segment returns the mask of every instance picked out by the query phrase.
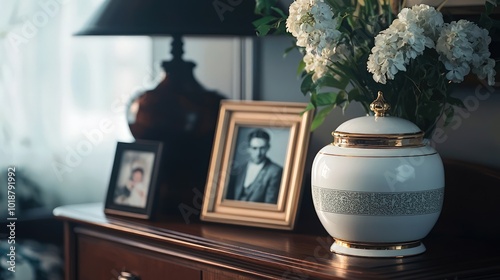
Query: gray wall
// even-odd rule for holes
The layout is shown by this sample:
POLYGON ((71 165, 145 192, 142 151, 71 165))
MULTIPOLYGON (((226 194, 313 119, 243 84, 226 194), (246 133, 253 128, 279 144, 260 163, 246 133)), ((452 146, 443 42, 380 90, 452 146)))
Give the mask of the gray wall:
MULTIPOLYGON (((482 85, 476 86, 461 86, 455 95, 466 102, 467 109, 459 112, 450 126, 437 129, 438 133, 433 138, 433 144, 442 157, 457 159, 500 168, 500 88, 493 89, 482 85)), ((308 102, 308 98, 303 96, 300 90, 300 80, 297 76, 297 70, 298 62, 301 58, 300 54, 296 51, 283 58, 283 51, 293 43, 290 37, 267 37, 258 39, 256 57, 259 63, 256 76, 256 99, 274 101, 308 102)), ((343 115, 341 109, 336 109, 319 129, 313 132, 309 149, 310 156, 315 154, 325 145, 331 142, 332 138, 331 134, 342 122, 355 117, 361 116, 365 113, 358 104, 351 104, 343 115)))

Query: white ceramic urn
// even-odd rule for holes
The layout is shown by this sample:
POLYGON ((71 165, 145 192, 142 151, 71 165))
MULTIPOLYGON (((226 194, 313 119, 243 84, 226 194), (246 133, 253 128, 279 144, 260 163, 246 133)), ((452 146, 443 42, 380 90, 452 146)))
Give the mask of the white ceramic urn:
POLYGON ((420 240, 430 232, 440 215, 444 194, 444 173, 442 161, 436 150, 429 146, 423 137, 424 133, 413 123, 403 119, 385 115, 389 108, 379 91, 379 97, 370 106, 376 115, 356 118, 343 123, 332 133, 334 137, 333 143, 322 148, 315 157, 312 168, 312 193, 315 210, 323 226, 334 239, 331 251, 340 254, 370 257, 399 257, 419 254, 425 252, 425 247, 420 240))

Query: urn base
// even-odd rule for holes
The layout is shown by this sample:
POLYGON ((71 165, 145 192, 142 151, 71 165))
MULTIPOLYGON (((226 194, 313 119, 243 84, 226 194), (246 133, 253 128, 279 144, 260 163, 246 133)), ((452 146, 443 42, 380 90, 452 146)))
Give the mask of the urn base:
POLYGON ((336 238, 330 249, 331 252, 343 255, 366 257, 403 257, 417 255, 423 253, 426 249, 423 243, 419 241, 399 243, 360 243, 344 241, 336 238))

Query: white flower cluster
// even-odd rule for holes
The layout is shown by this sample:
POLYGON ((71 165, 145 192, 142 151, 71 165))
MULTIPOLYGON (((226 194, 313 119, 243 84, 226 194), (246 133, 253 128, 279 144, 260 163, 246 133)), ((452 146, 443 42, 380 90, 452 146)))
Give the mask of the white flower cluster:
POLYGON ((373 78, 376 82, 385 84, 388 78, 392 80, 399 71, 405 71, 411 60, 422 54, 426 48, 436 49, 439 55, 439 59, 443 62, 448 71, 446 78, 453 82, 461 82, 471 69, 481 79, 487 78, 490 85, 494 85, 494 77, 496 73, 494 69, 495 61, 491 59, 488 47, 491 40, 487 31, 468 21, 462 20, 448 24, 444 23, 441 13, 427 5, 422 4, 409 8, 405 8, 398 14, 398 18, 385 30, 375 37, 375 44, 368 59, 367 66, 368 71, 373 74, 373 78))
POLYGON ((369 56, 367 64, 368 71, 373 74, 374 81, 385 84, 387 79, 393 80, 395 75, 400 71, 406 71, 406 66, 409 65, 410 61, 418 56, 423 54, 425 48, 434 48, 435 44, 431 37, 436 37, 438 28, 444 23, 441 13, 437 12, 434 8, 427 5, 421 4, 410 9, 406 8, 401 11, 398 16, 388 28, 375 37, 375 45, 372 49, 372 53, 369 56))
POLYGON ((324 75, 328 70, 328 66, 330 66, 332 61, 339 61, 343 48, 336 47, 342 35, 338 29, 339 25, 338 18, 336 18, 330 6, 322 0, 296 0, 290 5, 289 14, 286 24, 287 29, 297 40, 297 46, 305 48, 306 53, 303 59, 306 65, 304 69, 308 72, 314 71, 313 79, 316 80, 324 75))
POLYGON ((447 79, 454 82, 462 82, 464 78, 470 71, 472 66, 472 71, 481 79, 487 79, 489 85, 494 85, 494 77, 496 73, 494 69, 495 65, 495 61, 490 56, 488 46, 491 41, 487 30, 481 28, 471 22, 464 20, 460 20, 457 22, 453 22, 449 24, 445 24, 437 41, 436 50, 440 55, 440 59, 444 64, 446 69, 449 71, 446 76, 447 79))
POLYGON ((398 16, 399 19, 409 25, 413 25, 412 29, 413 28, 423 28, 423 34, 429 38, 434 41, 438 38, 439 34, 439 30, 444 23, 443 18, 441 13, 434 8, 427 5, 422 4, 420 5, 414 5, 411 9, 407 8, 403 9, 398 16))

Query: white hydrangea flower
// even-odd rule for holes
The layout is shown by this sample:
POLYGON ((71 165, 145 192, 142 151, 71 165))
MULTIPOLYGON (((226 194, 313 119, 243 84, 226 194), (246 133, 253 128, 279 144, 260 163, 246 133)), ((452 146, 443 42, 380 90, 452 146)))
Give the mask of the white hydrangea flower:
POLYGON ((296 0, 290 5, 289 16, 286 23, 287 31, 297 38, 296 46, 305 47, 307 57, 304 57, 307 72, 315 72, 313 78, 317 79, 327 73, 327 66, 331 64, 330 61, 334 61, 338 60, 338 56, 336 52, 336 47, 342 34, 338 29, 339 23, 330 6, 322 0, 296 0))
POLYGON ((488 85, 495 85, 494 77, 496 73, 494 69, 495 61, 490 58, 490 53, 488 47, 491 40, 488 34, 488 31, 479 27, 475 24, 466 20, 460 20, 458 21, 445 24, 437 41, 436 50, 440 56, 439 58, 443 63, 448 72, 446 76, 450 81, 458 83, 463 81, 465 76, 470 73, 471 69, 479 78, 483 79, 488 78, 488 85))
POLYGON ((303 60, 305 63, 305 70, 308 72, 314 72, 313 76, 312 77, 313 81, 315 81, 325 75, 328 71, 328 66, 332 63, 328 60, 321 56, 308 53, 307 52, 304 56, 303 60))
POLYGON ((381 31, 375 38, 375 44, 368 59, 367 66, 368 71, 373 74, 373 78, 376 82, 384 84, 387 82, 387 79, 393 80, 396 74, 400 71, 407 71, 406 66, 410 64, 411 59, 415 59, 417 56, 422 55, 425 49, 434 47, 434 43, 431 38, 425 36, 425 29, 419 26, 415 21, 418 17, 419 13, 415 13, 410 9, 405 9, 398 15, 402 18, 395 19, 388 29, 381 31))
POLYGON ((442 14, 433 7, 423 4, 419 4, 421 5, 416 5, 411 8, 404 8, 398 15, 399 20, 406 23, 410 25, 415 25, 423 29, 424 35, 430 38, 434 41, 438 38, 441 29, 444 23, 443 19, 442 14))
POLYGON ((495 60, 494 60, 490 58, 486 60, 484 64, 478 67, 473 68, 473 73, 477 75, 480 79, 487 79, 489 85, 491 86, 495 85, 495 78, 496 72, 494 68, 495 66, 495 60))

